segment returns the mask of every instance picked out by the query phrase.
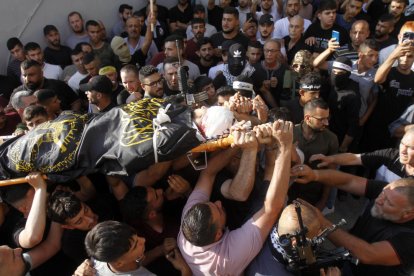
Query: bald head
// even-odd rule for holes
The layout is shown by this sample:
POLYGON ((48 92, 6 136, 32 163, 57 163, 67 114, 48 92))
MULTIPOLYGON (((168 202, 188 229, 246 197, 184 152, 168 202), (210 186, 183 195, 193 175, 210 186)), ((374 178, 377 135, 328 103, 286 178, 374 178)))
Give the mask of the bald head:
POLYGON ((292 17, 289 22, 289 34, 290 38, 295 40, 300 38, 304 30, 304 20, 300 15, 296 15, 292 17))
MULTIPOLYGON (((278 232, 279 236, 286 234, 292 234, 299 230, 300 228, 297 215, 294 204, 289 204, 291 205, 286 206, 281 215, 278 224, 278 232)), ((301 213, 304 225, 308 230, 307 237, 310 238, 317 236, 320 231, 321 226, 318 220, 316 212, 305 205, 301 204, 301 213)))
POLYGON ((352 25, 350 32, 350 36, 352 43, 352 45, 357 51, 359 47, 370 35, 369 25, 367 21, 363 20, 356 20, 352 25))

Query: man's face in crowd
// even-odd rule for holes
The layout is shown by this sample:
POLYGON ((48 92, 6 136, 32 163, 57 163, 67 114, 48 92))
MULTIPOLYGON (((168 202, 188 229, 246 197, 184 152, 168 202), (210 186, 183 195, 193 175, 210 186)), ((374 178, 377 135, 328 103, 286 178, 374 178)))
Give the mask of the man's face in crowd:
POLYGON ((278 61, 277 60, 280 53, 280 49, 279 45, 273 42, 269 42, 264 45, 264 59, 267 64, 273 64, 278 61))
POLYGON ((286 4, 286 14, 288 17, 292 17, 298 14, 299 13, 300 5, 300 1, 298 0, 288 0, 286 4))
MULTIPOLYGON (((310 114, 305 114, 305 120, 307 124, 311 129, 315 131, 320 132, 324 130, 328 127, 329 123, 329 109, 325 109, 317 108, 314 111, 309 113, 310 114)), ((318 98, 320 93, 316 92, 312 93, 306 92, 304 93, 308 93, 307 97, 311 98, 309 101, 313 99, 314 98, 318 98)))
MULTIPOLYGON (((163 202, 164 204, 164 199, 163 190, 161 189, 155 189, 151 187, 147 187, 147 198, 146 196, 148 206, 150 210, 155 210, 153 211, 159 212, 162 210, 163 202)), ((157 73, 159 77, 161 76, 157 73)))
POLYGON ((403 136, 403 137, 400 143, 399 148, 399 159, 400 163, 404 165, 409 164, 409 165, 414 166, 414 134, 412 133, 408 133, 403 136))
POLYGON ((22 75, 24 83, 24 84, 32 90, 39 88, 42 83, 43 79, 43 73, 41 68, 37 66, 33 66, 25 70, 22 69, 22 75))
POLYGON ((68 18, 69 23, 71 28, 74 33, 82 33, 84 30, 83 24, 83 20, 80 18, 78 14, 74 14, 68 18))
POLYGON ((106 28, 102 21, 99 20, 98 22, 100 27, 100 39, 101 41, 105 41, 107 38, 106 28))
POLYGON ((83 61, 84 53, 82 52, 78 53, 80 54, 75 55, 71 55, 71 58, 73 63, 76 67, 79 72, 84 72, 86 71, 84 65, 83 66, 83 61))
POLYGON ((239 3, 239 7, 242 8, 246 8, 248 6, 249 2, 249 0, 239 0, 238 3, 239 3))
POLYGON ((170 42, 165 42, 164 47, 164 53, 166 57, 178 57, 178 54, 176 44, 174 41, 168 41, 170 42))
POLYGON ((132 16, 132 10, 130 9, 124 9, 122 13, 120 15, 123 21, 126 22, 127 19, 132 16))
POLYGON ((246 55, 247 59, 250 64, 254 64, 259 62, 262 54, 262 50, 258 48, 252 47, 249 46, 247 50, 246 55))
POLYGON ((137 75, 133 72, 121 72, 121 77, 122 83, 125 89, 130 93, 139 92, 140 90, 139 88, 141 84, 137 75))
POLYGON ((59 32, 52 30, 46 36, 47 42, 53 46, 56 47, 60 47, 60 37, 59 32))
POLYGON ((60 113, 61 109, 61 105, 60 107, 61 102, 57 96, 54 96, 47 104, 43 105, 42 105, 46 110, 48 114, 56 114, 60 113))
POLYGON ((412 53, 407 53, 403 55, 398 58, 398 68, 402 70, 408 70, 412 67, 414 60, 414 53, 410 52, 412 53))
POLYGON ((321 22, 321 26, 326 29, 331 28, 333 25, 335 21, 336 17, 336 10, 334 9, 330 10, 325 10, 319 13, 318 12, 318 17, 321 22))
POLYGON ((44 56, 42 50, 40 48, 36 49, 27 51, 27 56, 26 56, 29 60, 33 60, 38 62, 39 64, 43 64, 44 60, 44 56))
POLYGON ((381 194, 376 198, 375 203, 371 209, 371 215, 376 218, 381 219, 387 220, 393 222, 399 222, 404 219, 405 214, 410 211, 412 212, 412 208, 409 203, 407 196, 398 191, 398 185, 396 185, 394 181, 384 188, 381 194))
POLYGON ((351 0, 346 6, 346 8, 345 13, 348 17, 353 18, 359 14, 362 8, 362 2, 355 0, 351 0))
POLYGON ((205 12, 199 11, 198 11, 194 13, 193 16, 194 18, 198 18, 205 19, 205 12))
POLYGON ((250 38, 252 38, 252 37, 256 38, 257 31, 258 27, 256 24, 250 24, 249 28, 246 31, 245 35, 250 38))
POLYGON ((369 69, 373 67, 374 67, 375 64, 377 64, 379 55, 378 51, 369 48, 362 52, 359 53, 360 61, 363 65, 364 66, 369 69))
MULTIPOLYGON (((319 98, 320 92, 319 90, 316 91, 300 90, 300 100, 305 104, 313 99, 318 98, 319 98)), ((324 118, 322 117, 321 117, 319 118, 324 118)))
POLYGON ((132 39, 136 39, 140 37, 141 27, 141 25, 139 19, 134 17, 130 17, 126 22, 126 29, 128 34, 128 38, 132 39))
POLYGON ((93 50, 91 46, 92 45, 86 44, 82 44, 81 49, 82 52, 86 54, 89 53, 91 53, 93 50))
POLYGON ((390 5, 389 6, 389 13, 395 17, 395 18, 399 18, 404 12, 405 8, 405 4, 400 2, 392 1, 390 5))
POLYGON ((291 39, 298 39, 302 34, 304 29, 304 25, 303 20, 302 20, 299 18, 292 18, 289 22, 289 35, 291 39))
POLYGON ((164 76, 167 84, 170 90, 177 91, 179 90, 178 81, 177 64, 166 64, 164 67, 164 76))
POLYGON ((100 32, 101 30, 99 26, 89 25, 87 28, 87 32, 91 42, 96 44, 97 43, 101 41, 101 34, 100 32))
POLYGON ((86 70, 91 77, 96 76, 98 75, 99 71, 99 61, 96 59, 94 60, 88 64, 84 64, 84 66, 86 70))
POLYGON ((205 204, 209 205, 211 211, 212 223, 214 223, 215 224, 218 231, 224 231, 224 230, 226 226, 226 213, 222 205, 221 201, 217 201, 213 202, 209 202, 205 204))
POLYGON ((94 90, 89 90, 91 91, 86 91, 85 93, 89 102, 90 103, 92 104, 99 105, 99 97, 98 92, 94 90))
POLYGON ((141 84, 141 86, 148 95, 155 98, 162 98, 164 93, 163 94, 163 89, 164 81, 161 75, 157 72, 145 78, 141 84))
POLYGON ((82 202, 82 206, 80 212, 74 217, 70 219, 67 219, 65 224, 61 226, 64 228, 71 229, 75 229, 83 231, 88 231, 92 229, 98 222, 98 215, 97 215, 91 210, 89 206, 82 202))
POLYGON ((358 47, 368 38, 369 34, 369 26, 361 23, 357 23, 359 24, 354 24, 350 32, 350 37, 353 45, 357 47, 358 47))
POLYGON ((29 131, 35 128, 39 125, 47 121, 48 121, 48 119, 47 117, 42 115, 37 115, 39 116, 36 116, 30 120, 28 121, 26 121, 26 125, 29 131))
POLYGON ((228 14, 224 13, 222 19, 222 25, 223 33, 228 34, 228 33, 232 33, 236 28, 238 28, 239 21, 235 16, 234 14, 228 14))
POLYGON ((393 23, 389 21, 389 22, 378 21, 378 22, 375 29, 375 38, 376 38, 380 39, 389 34, 393 31, 394 27, 393 28, 393 23))
POLYGON ((206 30, 205 25, 206 24, 200 23, 195 23, 197 24, 192 24, 192 32, 197 40, 199 40, 204 37, 204 34, 206 30))
POLYGON ((261 3, 261 8, 265 11, 269 11, 273 5, 273 0, 262 0, 261 3))
POLYGON ((202 87, 202 91, 206 91, 209 98, 211 99, 215 97, 216 95, 216 91, 214 86, 212 82, 211 84, 205 85, 207 86, 202 87))
POLYGON ((0 275, 12 275, 21 276, 25 275, 25 265, 22 254, 23 253, 22 248, 11 249, 11 248, 5 245, 1 245, 3 246, 0 246, 0 275))
POLYGON ((208 62, 212 61, 213 57, 213 46, 209 43, 205 44, 204 44, 201 46, 199 51, 197 51, 200 57, 200 59, 204 59, 203 60, 208 62))
POLYGON ((12 49, 10 51, 11 55, 16 59, 20 61, 24 61, 26 57, 24 51, 23 47, 19 45, 17 45, 12 49))
POLYGON ((272 35, 274 29, 274 25, 272 24, 260 24, 259 27, 259 31, 261 35, 262 38, 266 39, 272 35))

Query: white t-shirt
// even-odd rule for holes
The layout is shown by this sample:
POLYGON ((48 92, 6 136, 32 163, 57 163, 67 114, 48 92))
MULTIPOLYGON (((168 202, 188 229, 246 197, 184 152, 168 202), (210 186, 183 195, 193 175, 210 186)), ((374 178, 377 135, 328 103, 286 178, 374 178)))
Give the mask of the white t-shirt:
POLYGON ((78 71, 76 71, 76 73, 70 77, 69 81, 68 79, 68 85, 72 88, 73 92, 74 90, 77 94, 79 89, 79 84, 81 80, 87 77, 88 76, 87 72, 86 74, 82 74, 78 71))
POLYGON ((94 261, 94 267, 96 270, 96 276, 147 276, 157 276, 145 268, 141 266, 137 269, 129 272, 117 273, 113 272, 108 266, 108 263, 95 260, 94 261))
POLYGON ((63 71, 61 67, 59 65, 55 65, 51 64, 45 62, 43 68, 43 74, 45 78, 50 79, 62 80, 63 71))

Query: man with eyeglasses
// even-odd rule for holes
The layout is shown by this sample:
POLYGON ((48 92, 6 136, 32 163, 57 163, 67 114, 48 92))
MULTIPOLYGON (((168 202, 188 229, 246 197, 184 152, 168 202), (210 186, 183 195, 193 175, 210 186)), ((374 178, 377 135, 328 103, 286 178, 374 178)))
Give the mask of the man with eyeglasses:
POLYGON ((143 67, 142 67, 139 72, 139 79, 141 83, 141 86, 144 92, 144 98, 162 98, 164 94, 164 79, 159 72, 157 68, 151 65, 147 65, 143 67))
MULTIPOLYGON (((329 124, 330 112, 328 104, 323 99, 316 97, 307 102, 303 108, 304 112, 303 121, 295 126, 294 131, 294 141, 298 142, 298 147, 305 155, 304 163, 312 168, 317 169, 316 162, 310 162, 310 157, 314 154, 334 155, 338 150, 338 140, 335 134, 328 129, 329 124)), ((288 201, 290 202, 298 198, 302 198, 321 210, 323 210, 327 202, 330 191, 330 187, 315 181, 306 185, 301 185, 295 182, 290 186, 288 193, 288 201)), ((304 84, 302 90, 317 91, 321 88, 316 83, 312 84, 308 83, 306 88, 304 84)), ((330 165, 330 168, 334 169, 335 165, 330 165)))

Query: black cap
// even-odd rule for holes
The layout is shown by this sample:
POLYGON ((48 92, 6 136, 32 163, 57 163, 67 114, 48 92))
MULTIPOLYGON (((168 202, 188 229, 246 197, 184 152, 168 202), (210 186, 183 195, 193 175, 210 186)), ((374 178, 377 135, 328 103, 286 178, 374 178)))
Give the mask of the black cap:
POLYGON ((111 94, 112 92, 112 84, 111 80, 107 77, 103 75, 99 75, 91 78, 88 83, 80 85, 80 90, 84 92, 89 91, 95 91, 106 94, 111 94))
POLYGON ((260 17, 259 21, 259 25, 269 24, 270 25, 274 24, 274 20, 272 15, 270 14, 264 14, 260 17))

